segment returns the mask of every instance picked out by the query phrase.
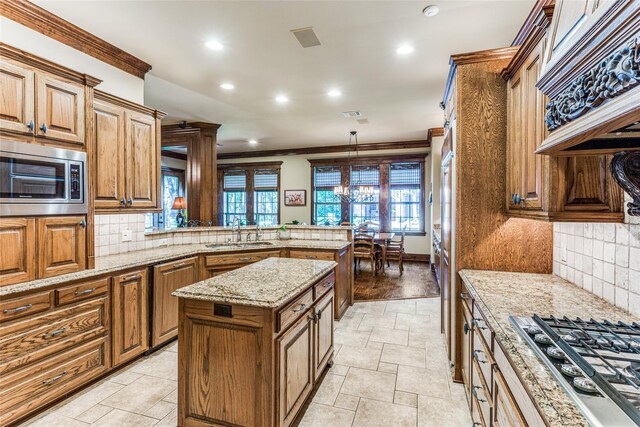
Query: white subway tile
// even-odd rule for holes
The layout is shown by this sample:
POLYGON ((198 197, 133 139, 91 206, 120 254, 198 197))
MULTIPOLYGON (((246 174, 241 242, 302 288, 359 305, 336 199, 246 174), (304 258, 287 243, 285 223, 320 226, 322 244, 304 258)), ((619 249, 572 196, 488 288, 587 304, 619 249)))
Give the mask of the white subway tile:
POLYGON ((604 282, 602 284, 602 297, 607 301, 612 304, 616 303, 615 302, 615 288, 613 284, 604 282))
POLYGON ((600 260, 594 259, 593 262, 593 274, 594 278, 601 279, 603 279, 604 271, 604 262, 600 260))
POLYGON ((609 283, 614 284, 615 282, 615 268, 614 264, 606 262, 604 263, 603 276, 603 280, 609 283))
POLYGON ((615 304, 616 306, 628 311, 629 306, 628 299, 628 295, 629 295, 628 291, 620 288, 614 288, 615 296, 615 304))
POLYGON ((583 274, 583 282, 582 287, 586 290, 590 292, 594 291, 592 286, 593 278, 591 275, 583 274))
POLYGON ((609 223, 605 223, 607 224, 603 224, 603 240, 606 242, 615 242, 616 240, 616 228, 615 224, 609 223))
POLYGON ((615 252, 615 262, 617 266, 627 268, 629 267, 629 247, 621 244, 617 244, 615 252))
POLYGON ((595 295, 602 298, 603 294, 603 284, 602 280, 594 277, 592 281, 593 288, 592 291, 595 295))
POLYGON ((599 260, 603 260, 604 244, 603 240, 598 240, 594 239, 593 242, 593 256, 594 258, 599 260))
POLYGON ((615 268, 615 280, 614 284, 618 287, 624 289, 628 289, 629 285, 629 269, 617 266, 615 268))
POLYGON ((628 285, 629 290, 637 294, 640 294, 640 272, 633 270, 629 270, 628 285))
POLYGON ((603 248, 603 259, 605 262, 614 263, 615 261, 615 252, 616 248, 614 243, 604 243, 603 248))

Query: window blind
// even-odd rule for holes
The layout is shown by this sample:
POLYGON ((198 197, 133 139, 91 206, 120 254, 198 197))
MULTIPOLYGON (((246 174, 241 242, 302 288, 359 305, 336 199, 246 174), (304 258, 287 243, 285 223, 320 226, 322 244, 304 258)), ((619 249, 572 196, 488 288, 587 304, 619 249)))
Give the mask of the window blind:
POLYGON ((224 171, 224 181, 223 185, 225 191, 241 191, 245 190, 246 186, 246 171, 243 170, 239 171, 224 171))
POLYGON ((359 185, 380 186, 380 175, 379 166, 361 165, 353 165, 351 172, 351 185, 359 185))
POLYGON ((316 166, 314 173, 314 187, 333 187, 341 185, 341 171, 339 166, 316 166))
POLYGON ((277 190, 278 184, 278 171, 275 169, 254 169, 254 190, 277 190))
POLYGON ((389 178, 390 185, 421 185, 421 168, 420 163, 395 163, 390 165, 390 180, 389 178))

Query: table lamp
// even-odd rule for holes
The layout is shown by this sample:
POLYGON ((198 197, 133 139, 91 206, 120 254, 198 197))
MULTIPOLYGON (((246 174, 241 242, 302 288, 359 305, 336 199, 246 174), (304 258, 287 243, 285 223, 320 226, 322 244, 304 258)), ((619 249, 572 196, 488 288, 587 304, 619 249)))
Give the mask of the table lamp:
POLYGON ((177 196, 179 197, 175 197, 173 204, 172 209, 177 209, 178 211, 176 218, 177 227, 185 227, 185 219, 182 211, 187 208, 185 198, 183 197, 177 196))

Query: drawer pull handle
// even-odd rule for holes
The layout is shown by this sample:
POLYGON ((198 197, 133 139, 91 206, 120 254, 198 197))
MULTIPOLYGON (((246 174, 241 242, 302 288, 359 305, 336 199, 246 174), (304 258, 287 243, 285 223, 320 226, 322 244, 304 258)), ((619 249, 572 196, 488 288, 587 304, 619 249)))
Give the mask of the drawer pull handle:
POLYGON ((179 263, 174 265, 174 267, 181 267, 185 265, 185 262, 181 262, 179 263))
POLYGON ((316 259, 319 257, 316 255, 306 255, 306 258, 309 259, 316 259))
POLYGON ((128 276, 123 279, 123 281, 128 281, 138 279, 141 277, 139 276, 141 275, 138 274, 134 275, 128 276))
POLYGON ((486 402, 486 399, 481 399, 483 398, 478 397, 478 389, 482 389, 482 387, 478 386, 474 386, 472 390, 472 393, 476 398, 479 402, 486 402))
POLYGON ((470 296, 465 292, 461 292, 460 294, 460 298, 464 300, 468 298, 470 296))
POLYGON ((27 304, 27 305, 19 307, 12 309, 4 309, 3 312, 5 314, 9 314, 18 313, 29 309, 32 308, 33 305, 31 304, 27 304))
POLYGON ((240 257, 239 260, 242 261, 250 261, 251 259, 251 257, 240 257))
POLYGON ((54 337, 63 333, 66 331, 66 327, 59 329, 49 333, 42 335, 42 338, 47 339, 53 337, 54 337))
POLYGON ((465 322, 464 325, 464 334, 467 335, 471 330, 471 329, 468 324, 468 323, 465 322))
POLYGON ((319 321, 322 317, 322 312, 323 311, 319 310, 317 312, 317 318, 319 321))
POLYGON ((488 362, 485 360, 481 360, 479 357, 479 353, 483 353, 483 351, 479 350, 475 350, 473 353, 474 357, 479 363, 485 364, 488 362))
POLYGON ((488 328, 485 326, 480 326, 479 322, 480 322, 481 319, 477 319, 477 318, 473 320, 473 324, 479 329, 481 330, 485 330, 488 328))
POLYGON ((75 290, 74 295, 79 296, 89 294, 95 291, 97 289, 95 288, 91 288, 81 291, 76 291, 75 290))
POLYGON ((68 374, 68 371, 65 370, 64 372, 48 380, 43 381, 43 384, 48 385, 49 385, 59 380, 63 377, 68 374))
POLYGON ((472 427, 481 426, 483 425, 479 422, 473 422, 472 427))
POLYGON ((328 288, 334 285, 334 282, 332 281, 328 282, 327 282, 323 284, 324 289, 325 288, 328 288))
POLYGON ((292 311, 295 313, 301 312, 305 310, 307 304, 301 303, 298 309, 293 309, 292 311))

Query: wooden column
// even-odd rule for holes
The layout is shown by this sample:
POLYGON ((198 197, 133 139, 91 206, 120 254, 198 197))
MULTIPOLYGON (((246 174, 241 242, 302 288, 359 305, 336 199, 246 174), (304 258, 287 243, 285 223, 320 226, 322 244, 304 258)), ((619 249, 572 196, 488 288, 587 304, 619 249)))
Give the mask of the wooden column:
POLYGON ((187 215, 189 220, 199 220, 205 225, 211 221, 214 226, 218 220, 217 209, 218 205, 217 188, 217 130, 222 125, 202 122, 195 122, 184 125, 170 125, 162 126, 162 146, 187 146, 187 165, 186 178, 187 200, 187 215))

